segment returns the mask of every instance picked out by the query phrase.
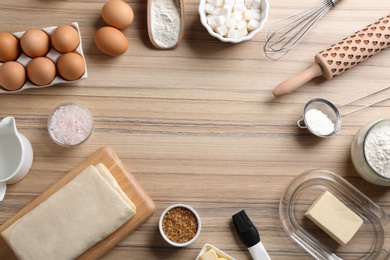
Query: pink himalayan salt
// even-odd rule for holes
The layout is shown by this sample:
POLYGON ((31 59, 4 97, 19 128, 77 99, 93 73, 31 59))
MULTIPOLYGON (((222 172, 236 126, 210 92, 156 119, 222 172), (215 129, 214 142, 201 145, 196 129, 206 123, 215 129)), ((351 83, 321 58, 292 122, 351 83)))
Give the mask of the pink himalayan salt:
POLYGON ((60 144, 67 146, 77 145, 85 141, 90 135, 93 129, 93 118, 91 114, 87 109, 80 105, 75 103, 69 103, 60 106, 53 112, 50 118, 49 127, 49 131, 53 139, 60 144))

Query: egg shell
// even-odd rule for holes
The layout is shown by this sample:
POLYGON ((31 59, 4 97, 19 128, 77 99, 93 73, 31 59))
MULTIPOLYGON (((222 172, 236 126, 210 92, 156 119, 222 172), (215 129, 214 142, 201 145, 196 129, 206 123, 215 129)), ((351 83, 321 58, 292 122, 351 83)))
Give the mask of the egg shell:
POLYGON ((27 74, 28 80, 29 80, 34 84, 38 86, 43 86, 51 83, 54 79, 56 75, 56 67, 53 61, 50 59, 46 57, 37 57, 30 61, 27 66, 27 74))
POLYGON ((115 28, 110 26, 105 26, 107 27, 103 27, 96 31, 94 38, 95 43, 98 49, 104 53, 111 56, 117 56, 121 55, 127 51, 128 47, 128 42, 124 34, 119 30, 115 28))
POLYGON ((76 80, 80 78, 84 73, 85 71, 85 65, 84 60, 81 55, 78 54, 74 52, 70 52, 72 53, 67 53, 63 55, 58 59, 57 64, 57 68, 58 72, 61 76, 62 77, 67 80, 76 80))
POLYGON ((67 25, 61 25, 55 29, 51 36, 51 42, 54 49, 61 53, 73 52, 76 49, 80 42, 79 36, 77 31, 73 26, 67 25))
POLYGON ((49 51, 51 46, 50 45, 50 39, 48 34, 42 30, 40 29, 30 29, 25 32, 21 38, 20 42, 22 50, 26 55, 33 58, 38 57, 42 57, 46 55, 49 51))
POLYGON ((114 27, 118 29, 123 29, 127 27, 132 24, 134 18, 134 14, 132 9, 130 5, 121 0, 111 0, 105 4, 102 9, 102 17, 105 22, 109 25, 114 27))
POLYGON ((26 81, 26 70, 24 66, 20 63, 16 61, 9 61, 5 63, 0 67, 0 86, 7 91, 12 91, 20 89, 24 84, 26 81))
POLYGON ((19 41, 15 36, 10 33, 6 32, 0 32, 0 61, 3 62, 10 61, 14 61, 19 57, 21 49, 20 50, 20 45, 19 41))

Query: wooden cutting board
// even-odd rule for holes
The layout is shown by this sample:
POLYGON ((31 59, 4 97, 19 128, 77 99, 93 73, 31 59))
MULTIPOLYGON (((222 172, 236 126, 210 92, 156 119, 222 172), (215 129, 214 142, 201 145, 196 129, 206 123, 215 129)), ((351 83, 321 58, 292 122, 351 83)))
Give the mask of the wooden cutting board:
MULTIPOLYGON (((135 179, 130 172, 127 171, 124 165, 114 152, 109 147, 102 147, 83 162, 44 192, 0 227, 0 233, 4 230, 53 194, 75 177, 84 169, 88 166, 102 163, 107 167, 118 182, 119 185, 136 206, 137 213, 127 222, 113 233, 92 247, 80 256, 78 259, 99 259, 133 231, 152 215, 156 210, 156 205, 135 179)), ((17 259, 11 249, 0 235, 0 259, 6 259, 8 260, 17 259)))

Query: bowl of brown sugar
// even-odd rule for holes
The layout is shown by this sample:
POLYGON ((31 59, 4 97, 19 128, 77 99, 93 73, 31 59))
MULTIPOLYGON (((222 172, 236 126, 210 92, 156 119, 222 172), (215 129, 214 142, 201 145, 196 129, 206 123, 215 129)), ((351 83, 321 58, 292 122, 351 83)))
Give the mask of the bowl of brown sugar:
POLYGON ((184 247, 192 243, 196 240, 200 233, 201 229, 201 221, 199 216, 197 212, 191 207, 184 204, 174 204, 165 209, 161 216, 159 220, 159 229, 161 234, 165 241, 174 246, 179 247, 184 247))

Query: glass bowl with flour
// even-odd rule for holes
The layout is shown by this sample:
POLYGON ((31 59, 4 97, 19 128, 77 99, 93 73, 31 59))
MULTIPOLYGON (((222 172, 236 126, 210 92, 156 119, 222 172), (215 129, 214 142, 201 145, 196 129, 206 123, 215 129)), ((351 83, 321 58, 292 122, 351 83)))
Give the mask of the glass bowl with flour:
POLYGON ((373 184, 383 186, 390 186, 390 118, 388 119, 383 119, 371 122, 362 127, 356 134, 351 145, 351 153, 352 161, 356 170, 361 177, 373 184))

